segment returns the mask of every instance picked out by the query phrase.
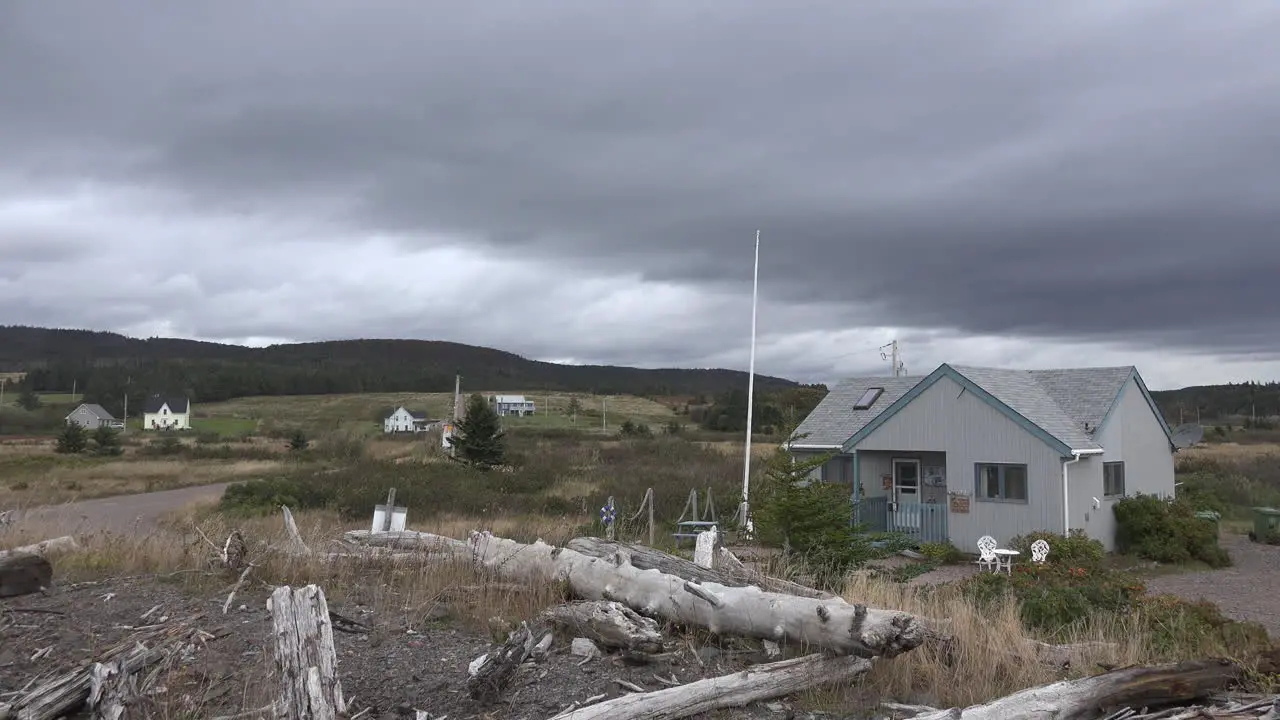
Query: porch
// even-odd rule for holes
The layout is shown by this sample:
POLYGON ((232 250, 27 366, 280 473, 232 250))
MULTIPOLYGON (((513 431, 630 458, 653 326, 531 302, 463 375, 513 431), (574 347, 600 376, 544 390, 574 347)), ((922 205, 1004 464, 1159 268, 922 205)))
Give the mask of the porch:
POLYGON ((893 532, 916 536, 920 542, 946 542, 949 538, 947 456, 945 452, 928 452, 865 450, 859 449, 855 456, 859 479, 854 495, 855 505, 854 522, 871 532, 893 532))
POLYGON ((854 522, 868 532, 889 532, 900 533, 916 537, 919 542, 945 542, 949 540, 948 523, 948 509, 946 504, 895 503, 885 496, 864 498, 854 505, 854 522))

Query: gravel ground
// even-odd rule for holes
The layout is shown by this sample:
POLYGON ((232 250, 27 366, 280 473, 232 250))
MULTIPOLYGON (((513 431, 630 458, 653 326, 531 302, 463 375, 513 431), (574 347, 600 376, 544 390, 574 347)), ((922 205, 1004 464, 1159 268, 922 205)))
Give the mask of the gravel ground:
MULTIPOLYGON (((50 593, 0 600, 0 703, 13 701, 14 694, 31 683, 89 663, 97 651, 124 640, 136 627, 180 621, 204 613, 194 625, 215 636, 161 677, 150 717, 212 717, 260 707, 269 702, 274 688, 270 617, 266 609, 267 590, 260 587, 238 594, 229 614, 221 614, 226 588, 213 588, 200 593, 173 580, 150 577, 117 579, 55 588, 50 593)), ((444 612, 412 622, 401 612, 382 613, 355 597, 330 602, 330 610, 369 626, 367 632, 334 632, 340 682, 354 713, 368 709, 366 720, 413 718, 415 708, 452 719, 545 720, 571 704, 596 696, 616 697, 626 693, 618 679, 652 690, 664 688, 655 675, 682 683, 733 673, 764 655, 738 642, 694 647, 684 638, 672 637, 671 656, 654 664, 632 666, 611 655, 584 663, 567 653, 567 637, 546 658, 521 670, 504 701, 492 706, 479 706, 466 692, 467 664, 495 647, 489 635, 455 622, 444 612)), ((805 712, 785 700, 696 716, 721 720, 765 720, 856 717, 805 712)), ((87 718, 79 711, 68 718, 87 718)))
POLYGON ((1174 595, 1191 601, 1206 600, 1218 605, 1224 614, 1236 620, 1257 622, 1265 626, 1272 638, 1280 638, 1280 547, 1253 543, 1245 535, 1222 535, 1220 543, 1229 552, 1234 564, 1231 568, 1168 575, 1151 578, 1147 583, 1149 592, 1174 595))

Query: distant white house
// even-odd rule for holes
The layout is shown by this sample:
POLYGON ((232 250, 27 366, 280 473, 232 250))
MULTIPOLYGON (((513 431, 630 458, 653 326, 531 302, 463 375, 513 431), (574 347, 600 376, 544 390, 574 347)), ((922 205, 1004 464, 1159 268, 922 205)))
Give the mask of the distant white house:
POLYGON ((384 419, 384 433, 419 432, 426 432, 438 425, 438 421, 429 420, 426 412, 411 411, 401 406, 384 419))
POLYGON ((100 427, 109 427, 115 429, 123 429, 124 425, 123 421, 115 419, 112 415, 99 404, 83 403, 65 417, 67 424, 76 424, 87 430, 95 430, 100 427))
POLYGON ((524 416, 536 414, 536 407, 534 402, 526 399, 524 395, 492 395, 488 398, 490 404, 499 416, 524 416))
POLYGON ((143 430, 152 430, 169 429, 184 430, 191 429, 191 405, 189 399, 185 397, 167 397, 156 394, 147 398, 143 410, 143 430))

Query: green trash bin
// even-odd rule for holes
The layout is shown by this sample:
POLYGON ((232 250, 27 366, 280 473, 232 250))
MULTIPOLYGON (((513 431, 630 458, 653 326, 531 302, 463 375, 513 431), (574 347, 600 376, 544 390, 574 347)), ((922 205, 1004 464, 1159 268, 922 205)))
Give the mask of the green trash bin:
POLYGON ((1280 534, 1280 509, 1261 507, 1254 507, 1254 537, 1259 541, 1274 534, 1280 534))

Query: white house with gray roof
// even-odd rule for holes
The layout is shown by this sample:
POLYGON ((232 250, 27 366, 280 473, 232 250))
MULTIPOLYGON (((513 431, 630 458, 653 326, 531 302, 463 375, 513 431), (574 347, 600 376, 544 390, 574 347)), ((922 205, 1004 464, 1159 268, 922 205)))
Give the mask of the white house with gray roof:
POLYGON ((1111 506, 1120 497, 1138 493, 1171 496, 1174 491, 1174 446, 1170 430, 1134 366, 1045 370, 1019 370, 942 365, 926 377, 851 378, 840 382, 799 426, 790 448, 796 456, 832 453, 834 457, 814 472, 819 480, 850 485, 860 521, 870 529, 915 533, 924 541, 950 540, 961 549, 971 549, 981 535, 991 535, 1001 542, 1038 529, 1059 533, 1078 528, 1113 550, 1115 529, 1111 506))

